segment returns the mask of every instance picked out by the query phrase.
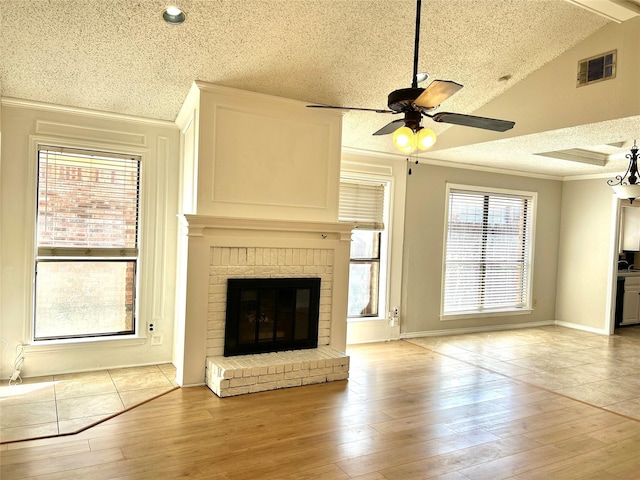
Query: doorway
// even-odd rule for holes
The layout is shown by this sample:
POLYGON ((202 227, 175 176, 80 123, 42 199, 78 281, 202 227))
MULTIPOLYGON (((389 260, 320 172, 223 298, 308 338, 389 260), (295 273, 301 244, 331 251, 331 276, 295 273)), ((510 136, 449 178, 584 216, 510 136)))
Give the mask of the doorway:
POLYGON ((612 284, 611 307, 608 329, 609 334, 614 334, 618 330, 631 328, 640 330, 640 202, 633 203, 627 200, 618 199, 614 197, 614 229, 617 241, 613 242, 614 249, 611 284, 612 284))

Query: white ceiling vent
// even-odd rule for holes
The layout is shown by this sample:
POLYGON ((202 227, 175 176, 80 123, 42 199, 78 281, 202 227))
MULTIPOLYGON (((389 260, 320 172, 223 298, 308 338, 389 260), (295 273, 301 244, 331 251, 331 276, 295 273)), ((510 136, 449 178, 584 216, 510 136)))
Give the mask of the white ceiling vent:
POLYGON ((578 61, 577 84, 578 87, 601 81, 615 78, 616 74, 616 63, 617 51, 615 50, 609 52, 578 61))

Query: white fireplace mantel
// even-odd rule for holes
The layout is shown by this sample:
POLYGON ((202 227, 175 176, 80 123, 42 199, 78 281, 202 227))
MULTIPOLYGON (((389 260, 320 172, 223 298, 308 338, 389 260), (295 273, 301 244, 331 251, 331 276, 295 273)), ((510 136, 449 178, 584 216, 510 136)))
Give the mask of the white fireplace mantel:
POLYGON ((325 296, 326 321, 321 323, 319 343, 340 352, 346 351, 346 334, 350 245, 352 224, 339 222, 313 222, 236 218, 199 215, 180 215, 181 231, 180 241, 184 268, 178 282, 179 307, 176 320, 176 336, 179 340, 176 350, 177 381, 182 386, 203 384, 205 376, 205 358, 222 350, 224 315, 224 300, 226 296, 226 279, 230 277, 256 277, 310 275, 325 277, 329 291, 323 291, 325 296), (222 257, 224 265, 219 264, 222 257))
POLYGON ((350 241, 354 224, 343 222, 330 222, 296 221, 264 219, 237 218, 203 215, 187 214, 178 216, 184 234, 190 236, 201 236, 215 233, 228 235, 254 233, 258 232, 262 235, 272 234, 281 236, 286 235, 294 237, 303 237, 333 240, 350 241))

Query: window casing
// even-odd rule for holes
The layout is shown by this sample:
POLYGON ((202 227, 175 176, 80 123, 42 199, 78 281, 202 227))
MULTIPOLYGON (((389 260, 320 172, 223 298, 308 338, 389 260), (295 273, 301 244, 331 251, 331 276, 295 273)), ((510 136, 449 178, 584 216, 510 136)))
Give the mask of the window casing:
POLYGON ((38 152, 37 224, 36 231, 34 340, 46 340, 136 334, 136 278, 138 263, 138 237, 140 190, 140 157, 93 151, 45 146, 39 146, 38 152))
POLYGON ((443 275, 442 319, 453 318, 457 316, 498 314, 503 312, 518 313, 528 313, 531 309, 532 246, 535 215, 536 193, 491 189, 485 189, 456 185, 448 185, 447 217, 443 275))
POLYGON ((387 231, 384 224, 387 214, 388 182, 358 178, 342 178, 340 187, 339 220, 355 223, 356 227, 352 232, 350 255, 350 269, 348 303, 348 317, 352 319, 378 317, 384 312, 385 290, 387 231))

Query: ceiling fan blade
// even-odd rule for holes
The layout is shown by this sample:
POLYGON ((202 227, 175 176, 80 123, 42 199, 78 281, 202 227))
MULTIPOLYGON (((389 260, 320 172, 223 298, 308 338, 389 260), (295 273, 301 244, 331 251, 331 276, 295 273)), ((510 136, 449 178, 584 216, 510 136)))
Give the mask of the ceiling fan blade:
POLYGON ((379 130, 372 134, 375 135, 383 135, 392 133, 397 129, 404 125, 405 120, 403 119, 396 119, 383 127, 379 130))
POLYGON ((380 109, 376 109, 356 107, 344 107, 338 106, 316 105, 307 105, 308 108, 315 108, 336 109, 347 110, 366 111, 370 111, 378 113, 399 113, 390 110, 380 109))
POLYGON ((442 112, 432 115, 425 115, 438 122, 453 124, 502 132, 509 130, 515 125, 516 122, 476 116, 461 114, 446 112, 442 112))
POLYGON ((455 82, 447 80, 435 80, 431 82, 414 102, 418 106, 430 109, 437 107, 444 101, 459 91, 464 86, 455 82))

